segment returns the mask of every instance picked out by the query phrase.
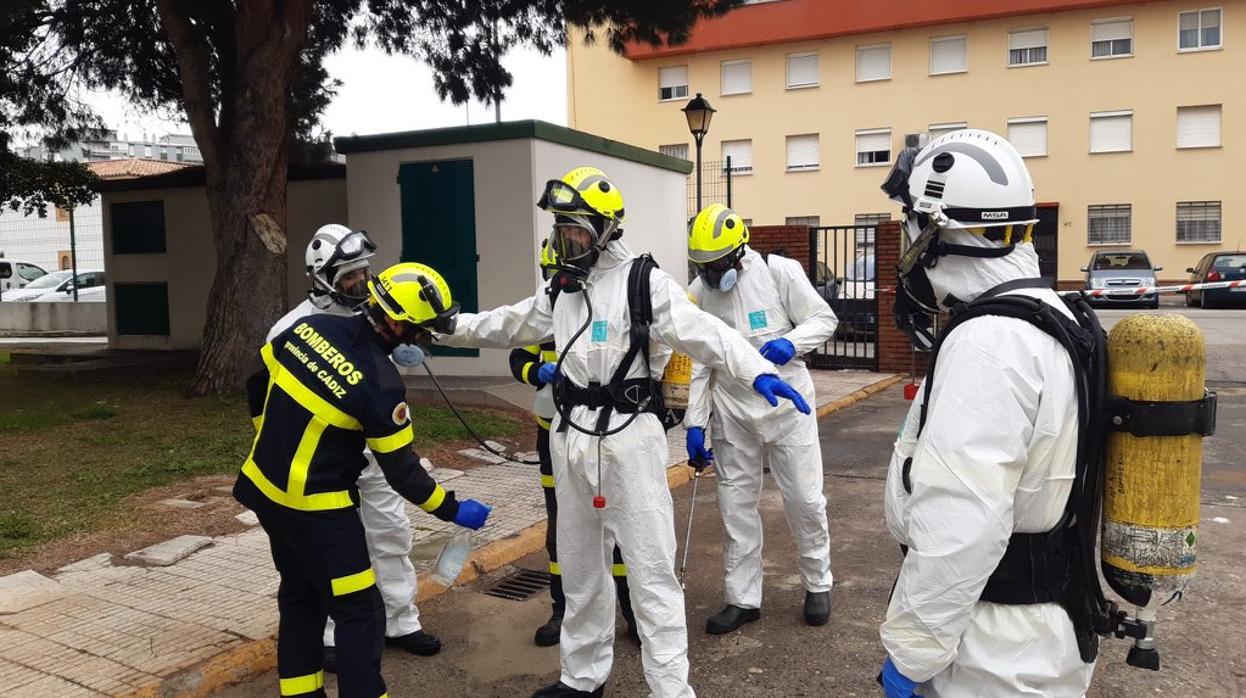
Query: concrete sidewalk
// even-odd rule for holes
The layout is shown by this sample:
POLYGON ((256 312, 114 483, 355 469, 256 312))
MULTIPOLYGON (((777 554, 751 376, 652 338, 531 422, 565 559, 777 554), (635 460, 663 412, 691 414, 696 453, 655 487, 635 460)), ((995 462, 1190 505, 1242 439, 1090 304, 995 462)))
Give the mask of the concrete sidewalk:
MULTIPOLYGON (((138 559, 119 560, 105 554, 66 566, 50 577, 28 570, 0 578, 0 695, 76 697, 83 696, 205 696, 222 686, 275 666, 276 594, 277 581, 264 532, 256 527, 244 533, 211 539, 186 536, 149 549, 138 559)), ((544 510, 534 466, 504 463, 477 466, 467 471, 440 468, 433 475, 463 497, 477 497, 496 506, 488 524, 481 532, 477 549, 459 585, 544 547, 544 510)), ((814 371, 820 415, 898 381, 885 373, 814 371)), ((415 542, 413 557, 418 570, 425 571, 454 527, 410 506, 415 542)), ((668 463, 684 461, 682 429, 671 432, 668 463)), ((422 578, 421 601, 445 591, 422 578)), ((671 472, 673 484, 688 479, 683 468, 671 472)))

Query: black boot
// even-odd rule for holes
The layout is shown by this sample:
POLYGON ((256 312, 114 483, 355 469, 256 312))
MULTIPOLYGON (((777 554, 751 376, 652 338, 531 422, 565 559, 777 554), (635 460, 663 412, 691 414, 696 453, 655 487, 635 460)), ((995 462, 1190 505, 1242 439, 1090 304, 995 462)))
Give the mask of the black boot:
POLYGON ((404 649, 408 652, 420 656, 434 656, 441 650, 441 643, 438 638, 422 630, 418 630, 414 632, 400 637, 386 638, 386 644, 404 649))
POLYGON ((820 626, 828 623, 831 607, 831 592, 812 592, 806 591, 804 603, 804 618, 806 623, 811 626, 820 626))
POLYGON ((560 681, 552 685, 547 686, 536 691, 531 698, 578 698, 582 697, 593 698, 598 698, 604 694, 604 685, 590 692, 578 690, 567 686, 560 681))
POLYGON ((747 609, 728 604, 718 613, 708 619, 706 625, 706 632, 713 635, 724 634, 735 630, 747 623, 757 621, 760 617, 760 609, 747 609))
POLYGON ((537 629, 534 636, 534 643, 540 647, 548 647, 556 645, 560 642, 561 625, 563 617, 563 613, 559 611, 555 610, 551 615, 547 622, 537 629))
POLYGON ((331 646, 326 646, 324 649, 323 662, 323 670, 327 673, 336 674, 337 672, 335 647, 331 646))

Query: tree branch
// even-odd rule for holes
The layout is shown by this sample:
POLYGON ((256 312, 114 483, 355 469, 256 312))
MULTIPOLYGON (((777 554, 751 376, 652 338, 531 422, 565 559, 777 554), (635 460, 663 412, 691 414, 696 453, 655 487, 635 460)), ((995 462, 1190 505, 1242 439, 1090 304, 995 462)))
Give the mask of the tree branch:
POLYGON ((157 0, 157 10, 163 27, 172 44, 178 60, 178 71, 181 78, 184 107, 193 134, 207 164, 224 166, 221 134, 215 120, 215 106, 212 96, 209 59, 204 41, 189 20, 189 10, 185 0, 157 0))

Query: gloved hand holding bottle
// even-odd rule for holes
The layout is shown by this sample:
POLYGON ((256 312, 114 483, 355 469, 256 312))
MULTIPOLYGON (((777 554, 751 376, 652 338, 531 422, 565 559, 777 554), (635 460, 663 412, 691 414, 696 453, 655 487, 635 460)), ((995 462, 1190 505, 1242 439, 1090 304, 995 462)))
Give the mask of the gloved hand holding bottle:
POLYGON ((555 363, 551 362, 545 362, 538 368, 537 375, 539 381, 543 384, 548 384, 553 382, 557 375, 556 371, 557 367, 555 363))
POLYGON ((700 472, 713 461, 712 449, 706 449, 704 429, 700 427, 692 427, 687 430, 686 437, 686 448, 690 465, 700 472))
POLYGON ((885 698, 913 698, 918 684, 902 674, 895 666, 890 657, 886 657, 879 679, 883 687, 885 698))
POLYGON ((759 351, 764 358, 778 366, 782 366, 788 363, 795 355, 796 351, 792 342, 785 338, 776 338, 763 344, 759 351))
POLYGON ((774 374, 762 374, 755 379, 753 383, 754 390, 761 395, 774 407, 778 406, 778 398, 789 399, 802 414, 810 414, 810 407, 798 391, 774 374))
POLYGON ((460 502, 457 512, 452 522, 460 526, 474 530, 480 529, 485 523, 491 511, 490 507, 474 499, 467 499, 460 502))

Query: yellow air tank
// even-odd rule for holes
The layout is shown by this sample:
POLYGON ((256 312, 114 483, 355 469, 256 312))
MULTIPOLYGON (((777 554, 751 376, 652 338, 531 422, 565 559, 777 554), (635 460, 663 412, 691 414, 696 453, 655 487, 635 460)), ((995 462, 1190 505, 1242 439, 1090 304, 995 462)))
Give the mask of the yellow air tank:
POLYGON ((662 380, 662 393, 664 404, 668 409, 679 410, 684 410, 688 407, 692 367, 692 361, 689 356, 678 353, 673 353, 666 367, 662 380))

